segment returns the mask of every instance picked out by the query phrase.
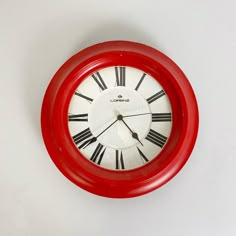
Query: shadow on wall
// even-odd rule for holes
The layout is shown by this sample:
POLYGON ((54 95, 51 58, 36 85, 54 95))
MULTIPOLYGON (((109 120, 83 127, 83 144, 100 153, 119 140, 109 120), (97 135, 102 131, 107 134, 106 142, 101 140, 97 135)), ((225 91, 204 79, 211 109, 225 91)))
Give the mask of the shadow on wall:
POLYGON ((98 25, 93 24, 88 27, 84 26, 85 31, 77 25, 76 27, 74 20, 72 24, 54 24, 54 22, 36 30, 36 33, 30 36, 28 48, 28 61, 25 62, 25 72, 24 89, 25 87, 24 96, 24 105, 28 114, 29 121, 31 124, 37 137, 42 140, 41 135, 40 119, 42 100, 47 87, 51 79, 55 73, 64 62, 73 55, 82 49, 96 43, 112 40, 127 40, 139 42, 150 45, 150 46, 159 47, 148 36, 133 27, 118 23, 106 23, 98 25))
POLYGON ((96 43, 112 40, 125 40, 134 41, 150 45, 151 46, 156 47, 155 43, 152 41, 150 37, 143 32, 131 27, 131 26, 114 23, 106 23, 106 24, 98 26, 92 30, 87 34, 80 40, 79 48, 81 49, 96 43))

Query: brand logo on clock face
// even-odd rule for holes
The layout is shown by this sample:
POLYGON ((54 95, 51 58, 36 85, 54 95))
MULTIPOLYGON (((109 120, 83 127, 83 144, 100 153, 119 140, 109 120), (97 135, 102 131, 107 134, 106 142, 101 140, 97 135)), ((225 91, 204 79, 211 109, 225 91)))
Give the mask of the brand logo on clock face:
POLYGON ((113 99, 110 99, 110 102, 128 102, 131 100, 129 99, 124 99, 122 95, 118 95, 117 98, 113 99))

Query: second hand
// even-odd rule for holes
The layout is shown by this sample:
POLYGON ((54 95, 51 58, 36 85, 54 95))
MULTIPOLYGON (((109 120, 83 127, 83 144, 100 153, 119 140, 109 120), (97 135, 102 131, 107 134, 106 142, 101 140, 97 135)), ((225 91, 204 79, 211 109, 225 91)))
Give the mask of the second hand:
POLYGON ((129 115, 123 116, 124 118, 127 117, 139 116, 144 115, 153 114, 151 113, 141 113, 139 114, 129 115))

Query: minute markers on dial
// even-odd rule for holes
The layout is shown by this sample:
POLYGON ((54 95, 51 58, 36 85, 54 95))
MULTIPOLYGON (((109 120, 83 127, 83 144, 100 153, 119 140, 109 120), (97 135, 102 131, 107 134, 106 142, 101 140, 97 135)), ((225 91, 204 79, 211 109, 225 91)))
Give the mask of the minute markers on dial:
POLYGON ((165 94, 164 90, 162 90, 157 93, 153 95, 147 99, 147 102, 150 104, 155 101, 161 97, 165 95, 165 94))

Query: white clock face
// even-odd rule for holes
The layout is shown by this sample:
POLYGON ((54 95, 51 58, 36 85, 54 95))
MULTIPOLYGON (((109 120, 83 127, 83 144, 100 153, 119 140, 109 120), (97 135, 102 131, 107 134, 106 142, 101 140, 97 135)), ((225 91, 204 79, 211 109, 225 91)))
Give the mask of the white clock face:
POLYGON ((169 99, 162 87, 154 78, 142 71, 131 67, 107 67, 89 76, 79 85, 71 99, 68 112, 68 125, 70 134, 74 143, 81 153, 85 157, 95 164, 107 169, 118 170, 127 170, 136 168, 144 165, 156 157, 162 150, 169 138, 172 126, 172 112, 169 99))

